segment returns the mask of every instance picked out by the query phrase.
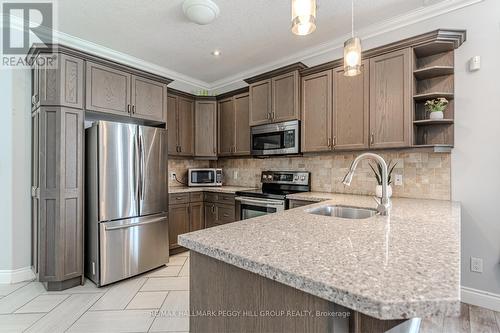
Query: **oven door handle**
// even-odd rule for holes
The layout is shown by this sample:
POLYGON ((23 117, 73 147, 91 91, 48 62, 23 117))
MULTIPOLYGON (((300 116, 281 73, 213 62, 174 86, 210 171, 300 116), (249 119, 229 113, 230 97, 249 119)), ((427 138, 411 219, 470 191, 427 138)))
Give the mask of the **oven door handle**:
POLYGON ((246 197, 236 197, 235 200, 239 201, 244 204, 251 204, 268 207, 279 206, 284 206, 284 201, 274 200, 269 200, 271 199, 266 200, 262 200, 250 199, 246 197))

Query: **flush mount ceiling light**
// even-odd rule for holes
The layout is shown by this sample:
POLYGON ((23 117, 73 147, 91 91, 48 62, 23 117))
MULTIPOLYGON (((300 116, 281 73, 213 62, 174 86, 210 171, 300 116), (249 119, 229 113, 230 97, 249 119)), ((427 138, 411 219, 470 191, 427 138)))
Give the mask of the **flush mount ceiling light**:
POLYGON ((221 55, 221 51, 216 49, 217 50, 212 51, 211 54, 216 57, 220 56, 221 55))
POLYGON ((183 11, 186 17, 191 21, 201 25, 205 25, 210 23, 215 20, 218 16, 220 12, 219 8, 216 3, 210 0, 185 0, 183 3, 183 11))
POLYGON ((361 42, 360 38, 354 36, 354 0, 351 0, 351 38, 344 42, 344 76, 355 76, 361 74, 361 42))
POLYGON ((307 35, 315 31, 316 27, 316 0, 292 0, 292 27, 291 29, 294 34, 302 36, 307 35))

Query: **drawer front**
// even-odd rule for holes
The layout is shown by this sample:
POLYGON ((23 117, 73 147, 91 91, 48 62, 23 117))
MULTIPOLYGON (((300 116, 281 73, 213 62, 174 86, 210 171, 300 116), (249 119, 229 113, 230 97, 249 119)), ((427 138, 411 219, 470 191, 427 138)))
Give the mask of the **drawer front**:
POLYGON ((235 203, 235 195, 231 194, 219 194, 218 197, 218 202, 220 203, 234 205, 235 203))
POLYGON ((199 202, 203 201, 204 196, 203 193, 204 192, 192 192, 194 193, 190 193, 190 202, 199 202))
POLYGON ((204 201, 211 202, 217 202, 218 200, 218 194, 216 193, 209 192, 205 192, 204 195, 204 201))
POLYGON ((230 223, 235 221, 235 207, 230 205, 227 205, 217 204, 217 223, 223 224, 226 223, 230 223))
POLYGON ((169 195, 169 205, 176 204, 180 204, 189 203, 190 198, 190 194, 188 193, 172 193, 170 194, 169 195))

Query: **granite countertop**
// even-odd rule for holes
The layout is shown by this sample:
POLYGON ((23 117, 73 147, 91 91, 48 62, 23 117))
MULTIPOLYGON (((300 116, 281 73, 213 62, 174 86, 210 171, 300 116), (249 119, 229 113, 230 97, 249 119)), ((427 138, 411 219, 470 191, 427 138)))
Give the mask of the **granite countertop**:
MULTIPOLYGON (((376 216, 362 220, 354 220, 314 215, 305 212, 303 207, 211 228, 179 236, 179 244, 187 248, 352 309, 380 319, 399 319, 437 315, 455 315, 459 313, 460 297, 460 203, 445 201, 395 198, 390 216, 376 216)), ((376 207, 375 201, 369 196, 334 194, 334 199, 311 205, 306 208, 331 204, 338 204, 362 207, 376 207)))
POLYGON ((202 191, 220 193, 229 193, 233 194, 238 191, 248 190, 255 189, 254 187, 229 186, 209 187, 210 186, 204 187, 194 187, 181 186, 177 187, 169 187, 168 190, 169 194, 174 193, 181 193, 200 192, 202 191))

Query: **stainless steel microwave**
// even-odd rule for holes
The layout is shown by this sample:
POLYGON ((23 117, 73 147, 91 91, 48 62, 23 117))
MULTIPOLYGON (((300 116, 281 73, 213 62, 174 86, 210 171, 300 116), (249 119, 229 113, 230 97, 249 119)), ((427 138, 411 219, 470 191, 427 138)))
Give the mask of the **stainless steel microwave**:
POLYGON ((200 168, 196 169, 188 169, 188 186, 222 186, 222 169, 218 168, 200 168))
POLYGON ((252 155, 257 156, 275 155, 298 154, 300 153, 300 122, 297 120, 284 122, 261 125, 251 127, 251 151, 252 155))

